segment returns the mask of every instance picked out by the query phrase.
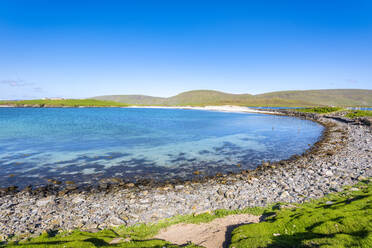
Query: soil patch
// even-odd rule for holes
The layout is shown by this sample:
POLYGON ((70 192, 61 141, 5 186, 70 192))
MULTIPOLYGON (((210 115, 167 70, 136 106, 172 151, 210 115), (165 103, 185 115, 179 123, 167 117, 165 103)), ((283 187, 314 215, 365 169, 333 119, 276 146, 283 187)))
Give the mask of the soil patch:
POLYGON ((223 218, 219 218, 212 221, 208 223, 194 224, 179 224, 173 225, 159 232, 159 234, 155 236, 155 238, 164 240, 180 245, 186 244, 189 242, 208 248, 223 248, 227 247, 230 242, 232 230, 241 225, 252 223, 258 223, 261 216, 256 216, 248 214, 240 214, 238 215, 230 215, 223 218))

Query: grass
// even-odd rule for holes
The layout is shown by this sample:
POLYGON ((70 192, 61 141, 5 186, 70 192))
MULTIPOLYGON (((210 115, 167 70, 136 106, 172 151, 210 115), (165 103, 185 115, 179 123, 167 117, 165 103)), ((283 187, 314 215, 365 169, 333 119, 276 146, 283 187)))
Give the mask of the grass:
POLYGON ((345 190, 339 193, 330 194, 323 198, 302 204, 288 204, 280 203, 264 208, 257 207, 240 210, 218 210, 212 213, 205 213, 197 215, 176 216, 153 224, 141 224, 129 227, 123 226, 92 233, 76 230, 69 232, 45 232, 39 237, 25 239, 19 242, 13 241, 0 247, 28 247, 32 248, 51 247, 111 247, 174 248, 180 247, 195 248, 199 247, 192 244, 184 246, 178 246, 162 240, 157 240, 152 238, 161 229, 177 223, 202 223, 211 221, 218 218, 233 214, 247 213, 267 216, 265 222, 240 226, 233 231, 231 248, 268 247, 372 247, 372 184, 369 178, 352 187, 345 187, 345 190), (108 244, 114 239, 120 237, 131 240, 114 245, 108 244))
MULTIPOLYGON (((78 230, 75 230, 71 232, 64 232, 58 233, 56 232, 44 233, 40 236, 35 238, 31 238, 21 241, 12 241, 7 244, 0 247, 29 247, 33 248, 50 247, 56 248, 71 247, 125 247, 162 248, 160 247, 172 248, 181 247, 194 248, 199 247, 190 243, 188 246, 178 246, 162 240, 151 239, 152 237, 158 233, 160 229, 179 223, 193 223, 195 224, 209 222, 215 219, 234 214, 248 213, 256 215, 260 215, 266 210, 263 208, 256 207, 252 208, 247 208, 243 210, 217 210, 212 213, 205 213, 197 215, 190 215, 178 216, 160 221, 158 223, 150 224, 140 224, 128 227, 122 226, 111 229, 101 231, 97 233, 91 233, 78 230), (117 237, 130 238, 131 242, 123 242, 117 245, 110 245, 109 242, 117 237)), ((18 238, 13 238, 13 240, 19 240, 19 236, 18 238)))
POLYGON ((295 110, 301 112, 312 113, 323 114, 330 113, 342 110, 342 108, 338 107, 312 107, 314 108, 309 108, 297 109, 295 110))
POLYGON ((346 113, 346 117, 350 118, 367 117, 372 117, 372 111, 364 110, 352 110, 354 111, 350 111, 347 115, 346 113))
POLYGON ((128 106, 127 104, 111 101, 106 101, 91 99, 65 99, 63 100, 32 100, 10 101, 0 101, 0 105, 14 105, 18 106, 29 105, 38 105, 44 107, 52 106, 55 107, 110 107, 115 106, 119 107, 123 107, 128 106))
MULTIPOLYGON (((161 240, 150 239, 148 240, 140 240, 127 242, 123 242, 119 244, 114 245, 110 245, 109 242, 115 238, 120 237, 115 231, 111 230, 105 230, 98 233, 90 233, 79 231, 61 233, 56 235, 45 233, 42 235, 29 241, 21 242, 17 244, 11 244, 3 247, 22 247, 33 248, 50 247, 71 248, 75 248, 85 247, 89 248, 100 247, 119 247, 132 248, 136 247, 147 248, 159 248, 163 247, 170 248, 176 248, 180 246, 169 244, 171 243, 161 240)), ((197 248, 197 246, 191 244, 183 247, 192 248, 197 248)))
POLYGON ((359 184, 340 193, 328 195, 328 196, 318 200, 300 205, 285 208, 279 204, 270 210, 266 210, 265 215, 269 216, 266 222, 241 226, 234 230, 232 234, 232 243, 230 247, 240 248, 257 247, 331 247, 372 247, 372 197, 371 193, 372 187, 368 180, 359 184))
POLYGON ((347 110, 340 107, 312 107, 314 108, 309 108, 295 109, 295 111, 302 112, 310 113, 325 114, 341 111, 346 112, 345 117, 351 118, 368 117, 372 117, 372 111, 366 110, 347 110))

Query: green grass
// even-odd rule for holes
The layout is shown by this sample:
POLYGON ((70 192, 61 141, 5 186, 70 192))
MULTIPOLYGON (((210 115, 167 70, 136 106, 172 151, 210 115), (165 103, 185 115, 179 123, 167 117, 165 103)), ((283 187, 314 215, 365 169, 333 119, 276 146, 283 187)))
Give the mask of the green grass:
POLYGON ((372 117, 372 111, 362 110, 356 110, 354 111, 355 110, 351 111, 347 114, 346 113, 346 117, 352 118, 365 117, 372 117))
POLYGON ((240 248, 259 247, 367 247, 372 247, 372 194, 371 196, 372 185, 368 182, 364 182, 353 188, 353 190, 346 190, 342 193, 332 194, 322 199, 300 205, 296 205, 292 208, 281 208, 276 206, 264 214, 269 216, 266 222, 241 226, 234 230, 230 247, 240 248), (357 187, 360 190, 354 191, 357 187))
MULTIPOLYGON (((86 248, 95 247, 119 247, 132 248, 136 247, 149 248, 159 248, 163 247, 170 248, 175 248, 180 246, 173 245, 168 242, 160 240, 140 240, 136 241, 124 242, 114 245, 110 245, 109 242, 115 238, 121 237, 113 230, 105 230, 98 233, 90 233, 78 231, 68 232, 62 233, 55 235, 46 233, 36 238, 34 238, 29 241, 18 242, 17 244, 10 244, 3 247, 24 247, 35 248, 48 247, 73 248, 88 247, 86 248)), ((189 248, 196 248, 197 246, 191 244, 185 247, 189 248)))
POLYGON ((296 111, 301 112, 312 113, 323 114, 330 113, 342 110, 342 108, 338 107, 313 107, 315 108, 310 108, 296 109, 296 111))
POLYGON ((187 246, 178 246, 162 240, 157 240, 152 238, 161 229, 177 223, 202 223, 211 221, 218 218, 233 214, 248 213, 258 215, 264 214, 268 216, 265 222, 240 226, 233 231, 231 248, 268 247, 372 247, 372 184, 370 178, 352 187, 346 187, 343 192, 331 194, 323 198, 302 204, 288 204, 280 203, 264 208, 249 208, 242 210, 217 210, 211 214, 207 213, 196 215, 179 216, 163 220, 153 224, 141 224, 129 227, 123 226, 94 233, 90 233, 77 230, 69 232, 43 233, 40 237, 26 239, 18 242, 13 241, 0 247, 32 247, 36 248, 47 247, 116 247, 171 248, 182 247, 195 248, 199 246, 191 244, 187 246), (109 245, 110 241, 117 237, 130 238, 130 242, 125 242, 115 245, 109 245))
POLYGON ((69 107, 80 107, 78 106, 85 107, 109 107, 113 106, 122 107, 128 106, 127 104, 115 102, 113 101, 106 101, 91 99, 67 99, 63 100, 32 100, 10 101, 0 101, 0 105, 14 105, 18 106, 27 105, 38 105, 46 107, 50 106, 69 107))
MULTIPOLYGON (((152 239, 152 237, 158 233, 160 229, 179 223, 193 223, 195 224, 209 222, 215 219, 234 214, 248 213, 256 215, 260 215, 266 210, 263 208, 255 207, 253 208, 247 208, 243 210, 217 210, 212 213, 205 213, 197 215, 190 215, 178 216, 160 221, 158 223, 150 224, 140 224, 128 227, 124 226, 98 232, 99 233, 90 233, 77 230, 71 232, 53 233, 45 233, 38 237, 25 240, 19 242, 15 241, 10 242, 6 245, 0 246, 1 247, 31 247, 35 248, 48 247, 57 247, 61 248, 66 247, 127 247, 159 248, 164 247, 170 248, 180 247, 161 240, 152 239), (124 242, 118 245, 109 245, 110 241, 117 237, 130 238, 132 242, 124 242)), ((181 247, 194 248, 199 247, 192 244, 181 247)), ((18 240, 21 238, 14 238, 11 240, 18 240)))

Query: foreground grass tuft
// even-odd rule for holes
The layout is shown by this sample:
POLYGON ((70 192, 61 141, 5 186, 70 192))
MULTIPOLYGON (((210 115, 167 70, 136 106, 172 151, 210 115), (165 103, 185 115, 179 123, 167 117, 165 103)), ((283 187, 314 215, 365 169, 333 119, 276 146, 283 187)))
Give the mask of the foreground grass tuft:
POLYGON ((372 184, 366 181, 348 189, 341 193, 333 194, 318 200, 300 205, 294 205, 286 208, 279 204, 270 210, 264 213, 268 216, 267 221, 255 224, 246 225, 239 227, 233 231, 232 242, 231 247, 239 248, 258 247, 367 247, 372 247, 372 184))

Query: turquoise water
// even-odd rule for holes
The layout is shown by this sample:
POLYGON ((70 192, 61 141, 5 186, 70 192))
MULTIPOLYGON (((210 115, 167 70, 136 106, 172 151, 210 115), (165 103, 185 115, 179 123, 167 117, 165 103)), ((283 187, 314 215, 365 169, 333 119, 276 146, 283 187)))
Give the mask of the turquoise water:
POLYGON ((0 108, 0 187, 15 185, 22 187, 29 185, 43 185, 47 183, 47 179, 70 180, 81 183, 91 183, 106 177, 119 177, 127 181, 137 181, 143 179, 165 180, 177 178, 184 179, 192 177, 194 171, 199 170, 202 175, 212 175, 218 173, 236 172, 243 169, 255 168, 265 160, 275 161, 288 158, 293 155, 302 153, 321 136, 323 127, 315 122, 288 117, 246 113, 232 113, 192 110, 169 109, 105 108, 0 108))

